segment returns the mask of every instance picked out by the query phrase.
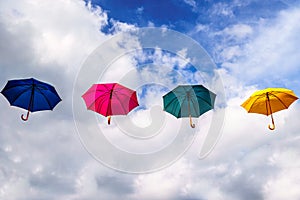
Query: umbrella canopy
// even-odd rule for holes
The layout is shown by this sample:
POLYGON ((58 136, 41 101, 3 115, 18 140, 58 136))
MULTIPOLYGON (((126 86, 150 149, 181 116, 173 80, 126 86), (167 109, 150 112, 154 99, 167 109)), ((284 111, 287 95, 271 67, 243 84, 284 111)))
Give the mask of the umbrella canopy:
POLYGON ((82 96, 88 109, 98 113, 104 116, 108 117, 108 124, 110 124, 110 117, 113 115, 125 115, 129 113, 133 109, 139 105, 137 99, 136 92, 120 84, 116 83, 109 83, 107 84, 93 84, 82 96))
POLYGON ((266 115, 268 116, 271 115, 272 122, 272 126, 268 126, 270 130, 274 130, 275 129, 275 125, 273 117, 273 113, 274 113, 281 110, 286 109, 296 100, 299 98, 294 94, 294 92, 293 91, 288 89, 282 88, 268 88, 266 89, 257 91, 252 94, 241 106, 249 113, 256 113, 266 115))
POLYGON ((52 110, 61 100, 61 99, 53 86, 35 79, 31 78, 29 79, 9 80, 1 92, 6 98, 9 102, 11 106, 19 107, 27 110, 27 114, 25 118, 23 113, 21 117, 24 121, 28 120, 29 112, 34 112, 44 110, 52 110))
POLYGON ((214 103, 216 95, 203 86, 201 85, 180 85, 165 95, 163 96, 164 110, 178 118, 186 117, 190 117, 190 124, 193 129, 196 126, 192 122, 192 117, 198 117, 208 111, 214 108, 214 103))

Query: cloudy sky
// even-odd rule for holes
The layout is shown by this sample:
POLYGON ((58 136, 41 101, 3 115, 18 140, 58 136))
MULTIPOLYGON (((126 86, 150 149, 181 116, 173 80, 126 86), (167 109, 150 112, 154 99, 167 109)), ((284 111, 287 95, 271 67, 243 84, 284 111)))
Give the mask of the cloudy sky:
POLYGON ((269 200, 300 199, 300 170, 299 123, 300 107, 299 102, 293 103, 289 109, 274 114, 276 130, 271 132, 266 128, 271 118, 261 115, 249 114, 239 105, 255 91, 269 87, 286 87, 300 95, 300 69, 298 60, 300 56, 300 1, 284 0, 234 0, 230 2, 223 0, 168 0, 164 1, 110 0, 85 1, 81 0, 12 0, 0 2, 0 84, 3 89, 7 80, 32 77, 53 84, 63 100, 52 111, 34 112, 26 123, 19 116, 27 111, 9 105, 5 97, 0 98, 1 117, 0 134, 0 199, 14 200, 43 199, 68 199, 72 200, 89 199, 121 199, 138 200, 142 199, 215 200, 265 199, 269 200), (94 82, 121 82, 137 91, 140 107, 134 110, 126 117, 113 117, 109 127, 105 118, 87 110, 80 96, 94 82), (195 119, 196 129, 192 131, 186 119, 178 119, 162 111, 162 95, 179 84, 203 84, 217 94, 216 108, 195 119))

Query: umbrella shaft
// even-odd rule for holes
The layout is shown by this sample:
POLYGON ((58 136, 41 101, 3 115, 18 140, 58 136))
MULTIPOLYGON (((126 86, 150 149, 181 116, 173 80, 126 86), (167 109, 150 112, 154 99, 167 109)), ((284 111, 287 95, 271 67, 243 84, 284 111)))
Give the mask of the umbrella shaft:
MULTIPOLYGON (((266 93, 267 99, 267 100, 270 112, 271 116, 272 116, 272 112, 271 105, 268 92, 266 93)), ((272 117, 272 118, 273 118, 274 117, 272 117)))
POLYGON ((268 91, 266 94, 268 106, 270 110, 271 115, 272 113, 272 111, 270 101, 268 91))
POLYGON ((32 111, 31 110, 33 106, 31 105, 33 105, 34 93, 34 87, 35 87, 33 84, 32 89, 30 99, 28 107, 28 111, 32 111))
POLYGON ((190 96, 191 95, 187 94, 188 108, 189 115, 191 116, 191 112, 190 103, 190 96))
POLYGON ((269 97, 269 93, 267 92, 266 94, 268 103, 271 116, 272 124, 274 124, 274 120, 273 117, 271 105, 269 97))

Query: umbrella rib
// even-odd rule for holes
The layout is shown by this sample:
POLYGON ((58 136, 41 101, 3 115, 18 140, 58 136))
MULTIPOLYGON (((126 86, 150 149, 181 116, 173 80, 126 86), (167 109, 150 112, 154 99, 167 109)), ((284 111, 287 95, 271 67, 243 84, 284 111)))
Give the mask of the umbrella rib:
POLYGON ((5 91, 8 90, 13 89, 13 88, 27 85, 30 86, 33 84, 29 83, 23 83, 25 84, 10 86, 12 87, 5 88, 0 92, 2 93, 5 89, 5 91))
MULTIPOLYGON (((102 109, 101 108, 103 105, 105 101, 106 100, 101 99, 99 105, 98 103, 97 110, 100 110, 102 109), (99 109, 99 108, 100 108, 100 109, 99 109)), ((107 113, 106 111, 106 115, 107 117, 107 113)), ((99 99, 99 98, 98 97, 98 99, 99 99)), ((101 113, 100 112, 100 114, 101 114, 101 113)))
POLYGON ((166 108, 176 100, 179 98, 173 98, 166 106, 165 104, 165 108, 166 108))
POLYGON ((280 101, 282 105, 285 105, 283 106, 287 109, 288 108, 280 98, 279 98, 275 95, 271 93, 268 94, 270 94, 280 101))
POLYGON ((11 104, 12 104, 22 95, 29 90, 33 88, 31 87, 28 88, 20 93, 20 94, 15 97, 11 104))
POLYGON ((139 105, 138 101, 134 99, 132 99, 132 95, 133 95, 135 91, 133 91, 128 88, 118 88, 113 90, 121 93, 120 94, 125 96, 131 100, 132 100, 138 105, 139 105), (130 91, 130 95, 131 94, 129 97, 126 93, 123 93, 119 92, 123 90, 130 91))
POLYGON ((97 102, 95 101, 99 101, 97 100, 105 95, 100 95, 99 97, 95 98, 95 99, 89 107, 88 105, 88 109, 92 109, 90 108, 97 102))
MULTIPOLYGON (((134 101, 137 105, 139 105, 138 101, 135 101, 135 99, 132 99, 132 95, 133 95, 135 91, 132 91, 131 96, 126 95, 128 94, 122 93, 122 95, 123 95, 134 101)), ((119 91, 122 90, 121 88, 119 91)))
MULTIPOLYGON (((178 118, 180 118, 182 116, 181 113, 182 107, 180 103, 179 101, 179 103, 175 103, 175 108, 174 109, 176 112, 178 106, 179 108, 179 112, 176 117, 178 118), (177 116, 178 116, 179 117, 177 117, 177 116)), ((175 100, 177 99, 176 97, 175 100)))
MULTIPOLYGON (((193 99, 191 99, 190 102, 191 102, 194 109, 195 112, 197 110, 193 101, 193 99)), ((201 113, 200 108, 200 104, 199 107, 199 115, 201 113)), ((191 112, 190 114, 192 115, 191 112)), ((197 114, 196 113, 196 115, 197 115, 197 114)))
POLYGON ((264 95, 259 95, 254 101, 251 105, 248 111, 249 113, 250 111, 254 105, 256 101, 262 97, 264 95))
MULTIPOLYGON (((95 105, 99 98, 103 97, 105 95, 100 95, 99 97, 95 98, 93 102, 88 106, 87 105, 87 109, 92 110, 93 110, 92 107, 94 105, 95 105)), ((96 111, 97 109, 98 111, 99 106, 98 104, 96 111)), ((102 100, 101 102, 103 102, 102 100)), ((91 93, 91 92, 90 91, 90 93, 91 93)), ((95 93, 95 92, 94 91, 94 93, 95 93)), ((86 93, 85 92, 85 94, 86 94, 86 93)))
MULTIPOLYGON (((102 97, 108 94, 110 92, 106 91, 104 93, 96 98, 95 97, 95 101, 93 101, 93 103, 89 106, 88 107, 89 110, 92 106, 93 105, 94 105, 97 100, 102 97)), ((96 89, 96 91, 92 91, 84 94, 86 95, 87 94, 94 93, 94 94, 98 91, 100 91, 96 89)))
POLYGON ((42 95, 43 97, 44 95, 44 97, 47 102, 47 103, 51 109, 52 110, 53 109, 49 101, 45 95, 40 89, 41 88, 36 87, 36 90, 37 88, 42 95))
MULTIPOLYGON (((132 94, 136 91, 129 91, 131 92, 131 96, 128 96, 126 93, 122 93, 120 91, 125 89, 126 91, 126 88, 117 88, 119 89, 114 89, 114 91, 120 92, 121 94, 129 98, 130 100, 132 96, 132 94)), ((137 104, 139 103, 135 101, 137 104)))
POLYGON ((207 101, 207 100, 196 94, 196 97, 201 99, 202 100, 210 106, 211 106, 211 103, 207 101))
MULTIPOLYGON (((126 110, 121 102, 122 102, 118 96, 119 95, 115 94, 116 98, 118 99, 120 104, 124 111, 125 114, 126 112, 126 110)), ((114 90, 113 93, 115 93, 114 90)), ((129 110, 129 109, 128 108, 128 110, 129 110)))
POLYGON ((182 114, 181 109, 182 111, 182 105, 184 101, 186 101, 188 105, 189 116, 190 114, 191 116, 191 111, 189 105, 190 107, 189 103, 190 103, 188 99, 187 101, 188 97, 186 94, 183 98, 185 99, 182 100, 182 104, 178 103, 180 104, 176 104, 176 106, 180 105, 180 117, 182 117, 181 112, 182 114))
POLYGON ((106 90, 96 89, 96 90, 88 91, 84 94, 86 95, 91 93, 95 93, 95 91, 99 92, 97 91, 99 91, 103 92, 101 91, 106 92, 108 91, 106 90))
MULTIPOLYGON (((132 94, 130 98, 130 100, 134 101, 136 104, 137 105, 139 105, 138 100, 134 98, 131 98, 133 94, 132 94)), ((127 96, 127 95, 126 94, 126 96, 127 96)))
POLYGON ((180 104, 176 104, 175 107, 174 111, 175 109, 176 111, 177 107, 179 107, 179 111, 176 117, 178 118, 179 118, 183 115, 181 115, 182 107, 181 108, 180 104), (178 116, 179 117, 177 117, 177 116, 178 116))

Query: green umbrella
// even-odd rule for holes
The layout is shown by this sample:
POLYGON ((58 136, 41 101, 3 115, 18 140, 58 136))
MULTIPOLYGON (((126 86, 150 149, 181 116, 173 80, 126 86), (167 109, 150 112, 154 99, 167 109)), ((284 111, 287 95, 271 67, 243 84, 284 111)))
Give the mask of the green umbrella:
POLYGON ((192 122, 192 117, 198 117, 210 110, 213 109, 216 95, 203 86, 201 85, 180 85, 165 95, 163 96, 164 110, 178 118, 186 117, 190 117, 190 124, 193 129, 196 126, 192 122))

